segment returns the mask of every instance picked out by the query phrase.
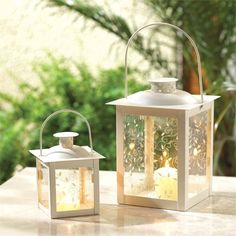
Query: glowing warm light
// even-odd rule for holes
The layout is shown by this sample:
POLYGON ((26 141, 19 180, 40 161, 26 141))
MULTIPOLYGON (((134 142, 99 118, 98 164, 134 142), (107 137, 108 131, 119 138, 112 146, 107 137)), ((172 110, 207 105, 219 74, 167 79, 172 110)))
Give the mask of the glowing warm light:
POLYGON ((81 190, 76 184, 79 177, 78 175, 78 171, 76 170, 56 170, 56 195, 57 211, 66 211, 79 210, 80 208, 80 194, 81 190))
POLYGON ((167 153, 166 149, 164 152, 163 150, 163 157, 166 157, 168 153, 167 153))
POLYGON ((165 162, 165 167, 169 167, 170 165, 169 166, 169 161, 167 159, 165 162))
POLYGON ((154 171, 155 186, 155 190, 157 195, 160 199, 171 200, 177 200, 177 169, 169 166, 171 165, 167 159, 165 162, 165 167, 162 167, 154 171))
POLYGON ((59 198, 59 203, 57 205, 57 210, 60 211, 78 210, 80 207, 79 201, 77 199, 75 200, 72 199, 70 195, 71 194, 66 194, 63 196, 61 196, 60 200, 59 198))
POLYGON ((73 210, 77 210, 81 207, 80 206, 78 199, 74 200, 69 193, 65 193, 64 191, 64 194, 60 194, 58 197, 57 211, 64 211, 73 210))
POLYGON ((130 143, 129 145, 129 149, 132 150, 134 149, 135 145, 135 143, 130 143))
POLYGON ((197 148, 194 148, 193 153, 194 156, 197 156, 198 152, 197 148))

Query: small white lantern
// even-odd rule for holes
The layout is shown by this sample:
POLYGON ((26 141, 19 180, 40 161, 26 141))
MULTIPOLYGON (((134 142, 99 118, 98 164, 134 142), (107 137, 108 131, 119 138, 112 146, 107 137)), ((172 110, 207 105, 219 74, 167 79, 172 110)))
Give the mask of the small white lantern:
POLYGON ((185 211, 211 194, 212 170, 213 134, 213 124, 214 102, 217 96, 203 96, 203 92, 201 68, 200 56, 197 48, 191 37, 181 29, 176 26, 166 23, 157 22, 144 26, 136 31, 131 37, 128 42, 125 55, 125 98, 119 99, 107 104, 116 105, 117 153, 118 203, 125 204, 179 210, 185 211), (128 96, 127 75, 127 56, 129 44, 135 35, 144 28, 161 25, 169 26, 179 31, 189 39, 196 52, 198 67, 199 83, 201 95, 192 95, 184 91, 176 89, 176 78, 165 78, 153 80, 149 80, 151 86, 151 90, 138 92, 128 96))
POLYGON ((37 175, 38 203, 40 208, 46 212, 51 218, 55 218, 99 214, 99 159, 105 158, 93 150, 91 131, 90 126, 86 118, 78 112, 68 109, 64 109, 52 113, 43 123, 40 132, 40 149, 29 151, 36 157, 37 175), (46 149, 42 149, 42 140, 43 130, 47 122, 53 117, 63 112, 69 112, 79 116, 86 123, 89 134, 90 147, 86 146, 78 146, 73 144, 73 138, 79 135, 78 133, 72 132, 62 132, 54 134, 54 136, 60 138, 59 145, 46 149))

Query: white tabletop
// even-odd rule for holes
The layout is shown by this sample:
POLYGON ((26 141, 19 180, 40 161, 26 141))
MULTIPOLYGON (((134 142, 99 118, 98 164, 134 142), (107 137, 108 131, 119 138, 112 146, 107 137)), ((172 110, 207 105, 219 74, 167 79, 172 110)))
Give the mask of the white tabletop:
POLYGON ((199 235, 205 235, 209 236, 214 235, 227 235, 231 236, 236 235, 236 178, 228 177, 213 177, 213 195, 209 198, 203 201, 186 212, 130 206, 118 205, 116 195, 116 172, 104 171, 100 171, 100 215, 59 219, 52 220, 37 207, 36 194, 36 173, 35 168, 26 168, 8 181, 0 186, 0 235, 8 235, 12 236, 19 235, 97 235, 143 235, 173 236, 184 235, 188 236, 199 235))

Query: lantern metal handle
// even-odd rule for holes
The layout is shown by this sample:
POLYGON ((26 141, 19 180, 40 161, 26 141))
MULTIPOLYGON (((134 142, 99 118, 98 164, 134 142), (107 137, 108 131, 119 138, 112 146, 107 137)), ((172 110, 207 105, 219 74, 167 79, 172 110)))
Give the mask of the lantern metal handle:
POLYGON ((198 68, 198 76, 200 91, 201 99, 201 103, 203 103, 203 88, 202 77, 201 62, 200 55, 197 47, 193 39, 184 31, 180 28, 172 24, 163 22, 155 22, 146 25, 140 28, 133 33, 129 39, 126 47, 125 56, 125 98, 127 98, 128 94, 128 84, 127 79, 128 67, 127 63, 128 49, 131 42, 135 35, 142 30, 148 27, 157 26, 167 26, 171 27, 184 34, 188 40, 189 40, 195 51, 196 56, 197 60, 198 68))
POLYGON ((43 146, 42 141, 43 131, 46 124, 51 118, 61 113, 67 112, 76 114, 77 115, 86 123, 88 130, 90 146, 91 151, 90 151, 92 154, 93 150, 93 146, 92 139, 91 130, 88 120, 80 113, 76 111, 69 109, 63 109, 59 110, 53 113, 46 118, 43 123, 40 130, 40 156, 42 156, 42 151, 43 147, 41 146, 43 146))

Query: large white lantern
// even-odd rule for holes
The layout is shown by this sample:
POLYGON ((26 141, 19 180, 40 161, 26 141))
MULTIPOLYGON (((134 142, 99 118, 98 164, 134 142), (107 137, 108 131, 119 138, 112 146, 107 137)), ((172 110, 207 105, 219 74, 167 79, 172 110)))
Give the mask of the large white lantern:
POLYGON ((218 97, 203 95, 202 78, 200 56, 196 45, 190 36, 179 27, 166 23, 157 22, 144 26, 136 31, 131 37, 128 42, 125 55, 125 98, 119 99, 109 103, 116 106, 117 171, 118 191, 118 203, 125 204, 169 209, 180 210, 186 210, 211 195, 213 142, 213 124, 214 100, 218 97), (176 78, 165 78, 150 80, 151 90, 141 91, 128 96, 127 71, 127 58, 128 48, 131 41, 136 34, 143 29, 151 26, 169 26, 179 31, 189 39, 195 51, 198 64, 198 70, 200 91, 201 95, 192 95, 184 91, 176 89, 176 78))
POLYGON ((91 131, 90 126, 86 118, 78 112, 68 109, 64 109, 52 113, 43 123, 40 132, 40 149, 29 151, 36 157, 37 177, 38 203, 39 207, 43 210, 52 218, 86 215, 93 215, 99 213, 99 159, 105 158, 93 150, 91 131), (89 135, 90 147, 86 146, 78 146, 73 144, 73 138, 79 135, 78 133, 72 132, 60 132, 53 135, 59 139, 59 145, 46 149, 42 149, 42 137, 44 128, 49 119, 63 112, 69 112, 79 116, 87 125, 89 135))

